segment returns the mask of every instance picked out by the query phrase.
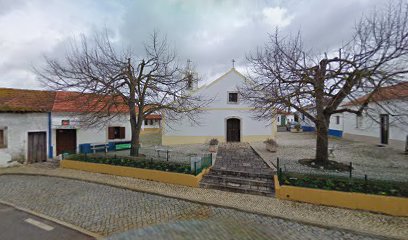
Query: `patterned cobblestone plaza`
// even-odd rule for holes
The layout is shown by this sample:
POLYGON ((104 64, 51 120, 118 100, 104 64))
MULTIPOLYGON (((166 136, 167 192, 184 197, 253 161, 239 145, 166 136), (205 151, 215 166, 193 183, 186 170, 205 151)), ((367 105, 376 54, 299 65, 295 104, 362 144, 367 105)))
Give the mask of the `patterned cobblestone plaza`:
POLYGON ((281 219, 224 208, 195 203, 183 200, 123 189, 87 182, 53 177, 13 175, 1 175, 0 180, 0 200, 15 204, 19 206, 66 222, 105 236, 110 236, 109 239, 382 239, 374 236, 364 235, 344 230, 329 229, 281 219))

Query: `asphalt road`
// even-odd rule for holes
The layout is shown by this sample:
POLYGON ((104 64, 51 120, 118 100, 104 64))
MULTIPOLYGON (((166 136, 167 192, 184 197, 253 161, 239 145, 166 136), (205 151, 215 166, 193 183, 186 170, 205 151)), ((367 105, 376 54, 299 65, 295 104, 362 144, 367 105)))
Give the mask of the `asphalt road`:
POLYGON ((58 224, 27 213, 16 209, 6 205, 0 204, 0 240, 21 240, 25 239, 36 240, 70 240, 74 239, 83 240, 89 240, 94 238, 58 224))

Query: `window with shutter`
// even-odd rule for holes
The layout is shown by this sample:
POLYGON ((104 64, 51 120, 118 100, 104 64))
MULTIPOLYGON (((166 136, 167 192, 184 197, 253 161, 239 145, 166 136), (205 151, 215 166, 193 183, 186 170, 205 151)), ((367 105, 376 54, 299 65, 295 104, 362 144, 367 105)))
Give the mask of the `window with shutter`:
POLYGON ((115 127, 109 127, 108 130, 108 139, 115 139, 115 127))
POLYGON ((125 139, 125 127, 109 127, 108 130, 108 139, 125 139))
POLYGON ((125 139, 125 127, 120 127, 119 138, 120 139, 125 139))
POLYGON ((0 148, 4 148, 6 147, 5 144, 5 137, 4 130, 2 129, 0 129, 0 148))

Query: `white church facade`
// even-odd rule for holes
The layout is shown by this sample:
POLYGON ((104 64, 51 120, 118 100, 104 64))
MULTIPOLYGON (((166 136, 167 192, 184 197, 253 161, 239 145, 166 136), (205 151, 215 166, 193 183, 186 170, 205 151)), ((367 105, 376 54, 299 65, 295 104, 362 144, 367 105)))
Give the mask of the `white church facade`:
POLYGON ((191 124, 188 119, 183 119, 178 121, 166 122, 165 115, 162 134, 162 145, 202 143, 208 143, 210 139, 215 138, 222 142, 246 142, 263 141, 269 138, 275 138, 276 132, 276 121, 272 119, 269 121, 260 121, 253 118, 253 108, 242 100, 238 92, 238 88, 243 85, 246 80, 245 77, 234 68, 232 69, 211 83, 203 86, 199 88, 192 93, 202 96, 206 99, 211 99, 211 102, 198 117, 198 125, 191 124))

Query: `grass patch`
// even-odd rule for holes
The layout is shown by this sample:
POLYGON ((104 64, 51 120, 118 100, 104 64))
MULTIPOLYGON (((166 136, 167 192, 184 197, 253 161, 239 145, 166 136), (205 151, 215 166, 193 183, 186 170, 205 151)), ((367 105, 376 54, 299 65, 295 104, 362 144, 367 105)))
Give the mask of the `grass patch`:
POLYGON ((147 159, 143 156, 139 157, 131 158, 121 156, 111 157, 98 156, 96 155, 74 154, 66 157, 66 159, 84 162, 121 166, 137 168, 149 169, 156 170, 172 172, 190 174, 195 174, 191 170, 191 166, 187 164, 170 162, 164 161, 154 161, 147 159))
POLYGON ((295 173, 283 173, 280 179, 280 184, 285 185, 319 189, 328 190, 333 190, 347 192, 354 192, 372 194, 390 196, 404 197, 408 197, 408 183, 404 182, 387 181, 377 180, 368 180, 343 177, 319 175, 315 175, 295 173))

